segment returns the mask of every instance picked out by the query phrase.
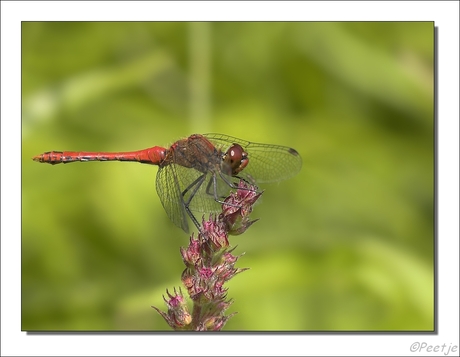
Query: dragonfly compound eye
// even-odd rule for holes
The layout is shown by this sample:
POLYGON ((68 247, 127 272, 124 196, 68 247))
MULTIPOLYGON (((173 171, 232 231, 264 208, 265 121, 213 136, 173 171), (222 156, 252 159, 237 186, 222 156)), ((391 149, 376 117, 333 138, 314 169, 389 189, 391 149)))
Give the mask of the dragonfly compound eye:
POLYGON ((247 153, 244 150, 239 144, 234 143, 227 151, 224 157, 224 161, 228 168, 229 174, 233 176, 237 175, 240 172, 246 167, 249 161, 247 153))

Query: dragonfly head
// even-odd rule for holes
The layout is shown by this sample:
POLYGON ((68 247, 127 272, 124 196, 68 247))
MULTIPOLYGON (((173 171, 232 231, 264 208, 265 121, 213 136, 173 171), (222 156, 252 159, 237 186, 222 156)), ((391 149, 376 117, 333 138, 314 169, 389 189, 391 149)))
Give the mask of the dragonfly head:
POLYGON ((223 156, 222 168, 222 172, 228 175, 232 176, 236 176, 240 172, 248 165, 249 161, 248 154, 244 150, 239 144, 234 143, 227 151, 223 156))

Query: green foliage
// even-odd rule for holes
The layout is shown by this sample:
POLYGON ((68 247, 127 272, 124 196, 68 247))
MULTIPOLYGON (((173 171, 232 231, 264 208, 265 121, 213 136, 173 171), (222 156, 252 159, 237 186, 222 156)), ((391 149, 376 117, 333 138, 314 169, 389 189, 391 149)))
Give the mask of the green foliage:
POLYGON ((230 244, 238 246, 234 254, 246 253, 237 264, 251 269, 229 282, 229 297, 235 301, 230 310, 240 312, 227 323, 225 330, 432 330, 434 325, 433 286, 434 213, 433 22, 340 23, 145 23, 23 22, 22 31, 23 144, 22 149, 22 330, 169 330, 165 322, 150 306, 161 306, 164 289, 179 285, 183 267, 178 247, 188 244, 188 237, 168 220, 155 192, 156 167, 131 163, 80 163, 52 166, 32 162, 32 156, 51 150, 120 151, 141 149, 155 145, 164 146, 192 133, 219 132, 252 141, 292 146, 303 156, 304 165, 299 176, 278 185, 265 186, 262 202, 255 207, 251 219, 260 218, 244 235, 231 238, 230 244))

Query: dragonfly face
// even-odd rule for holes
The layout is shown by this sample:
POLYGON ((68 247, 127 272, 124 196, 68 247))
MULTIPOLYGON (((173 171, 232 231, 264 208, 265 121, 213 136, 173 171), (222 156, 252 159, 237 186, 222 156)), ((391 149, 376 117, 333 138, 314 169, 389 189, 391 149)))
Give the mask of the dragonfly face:
POLYGON ((240 172, 248 165, 249 161, 248 155, 240 145, 234 143, 227 151, 222 158, 221 171, 226 174, 230 176, 236 176, 240 172))

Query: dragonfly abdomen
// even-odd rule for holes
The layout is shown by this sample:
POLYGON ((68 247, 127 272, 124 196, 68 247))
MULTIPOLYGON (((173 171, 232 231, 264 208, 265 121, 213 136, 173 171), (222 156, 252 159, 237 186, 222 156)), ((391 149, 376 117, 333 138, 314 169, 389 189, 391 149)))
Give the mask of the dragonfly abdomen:
POLYGON ((96 161, 129 161, 155 165, 159 165, 164 160, 167 150, 160 147, 153 147, 148 149, 138 151, 113 153, 107 152, 88 152, 56 151, 46 152, 40 155, 33 157, 33 160, 43 163, 48 163, 53 165, 61 163, 96 161))

